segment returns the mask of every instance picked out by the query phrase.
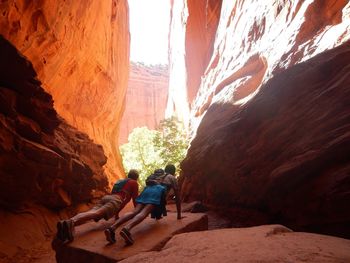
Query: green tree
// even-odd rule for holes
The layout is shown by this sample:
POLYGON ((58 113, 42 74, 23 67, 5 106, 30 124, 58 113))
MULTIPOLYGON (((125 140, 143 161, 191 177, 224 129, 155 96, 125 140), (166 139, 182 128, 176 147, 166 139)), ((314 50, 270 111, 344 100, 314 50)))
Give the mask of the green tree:
POLYGON ((150 130, 144 126, 140 128, 135 128, 130 134, 128 138, 128 142, 120 147, 121 154, 123 159, 123 165, 125 170, 136 169, 139 171, 140 175, 139 182, 143 185, 145 180, 148 175, 152 174, 155 169, 162 167, 163 163, 161 159, 159 149, 154 146, 154 140, 159 132, 154 130, 150 130))
POLYGON ((174 116, 167 119, 162 120, 158 128, 159 133, 156 134, 154 141, 155 146, 158 151, 163 162, 163 168, 166 164, 170 163, 174 164, 177 170, 180 171, 180 165, 181 161, 185 158, 187 152, 188 144, 187 134, 183 124, 174 116))
POLYGON ((165 164, 173 163, 179 172, 180 163, 184 158, 186 154, 188 145, 187 135, 184 128, 183 124, 174 117, 161 121, 157 131, 155 130, 150 130, 146 127, 136 128, 131 132, 128 138, 128 143, 120 146, 120 150, 123 160, 124 169, 127 171, 131 169, 137 169, 140 173, 140 182, 143 187, 145 179, 156 169, 165 167, 165 164))

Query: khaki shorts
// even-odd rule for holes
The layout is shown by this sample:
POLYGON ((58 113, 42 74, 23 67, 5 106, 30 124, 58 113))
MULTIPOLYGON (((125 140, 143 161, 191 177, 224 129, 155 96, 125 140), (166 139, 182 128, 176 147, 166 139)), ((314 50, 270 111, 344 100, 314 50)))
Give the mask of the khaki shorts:
POLYGON ((122 200, 120 196, 118 195, 105 195, 100 201, 97 205, 92 208, 93 210, 102 209, 104 213, 104 219, 107 220, 117 214, 121 206, 122 202, 122 200))

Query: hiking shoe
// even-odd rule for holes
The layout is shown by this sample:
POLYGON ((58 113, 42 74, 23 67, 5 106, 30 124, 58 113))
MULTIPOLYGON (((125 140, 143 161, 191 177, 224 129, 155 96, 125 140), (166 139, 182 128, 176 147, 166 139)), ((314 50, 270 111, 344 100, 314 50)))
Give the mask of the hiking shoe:
POLYGON ((57 222, 57 232, 56 236, 60 241, 64 242, 66 239, 63 228, 63 222, 65 221, 61 221, 57 222))
POLYGON ((120 235, 124 240, 127 246, 128 245, 133 245, 134 241, 131 236, 130 232, 125 228, 123 228, 120 233, 120 235))
POLYGON ((74 223, 73 221, 69 219, 70 220, 64 220, 63 223, 63 232, 66 239, 68 239, 69 242, 70 240, 70 242, 74 240, 74 223))
POLYGON ((112 229, 113 228, 108 227, 110 228, 105 229, 104 232, 106 239, 110 244, 112 244, 116 242, 115 233, 112 229))

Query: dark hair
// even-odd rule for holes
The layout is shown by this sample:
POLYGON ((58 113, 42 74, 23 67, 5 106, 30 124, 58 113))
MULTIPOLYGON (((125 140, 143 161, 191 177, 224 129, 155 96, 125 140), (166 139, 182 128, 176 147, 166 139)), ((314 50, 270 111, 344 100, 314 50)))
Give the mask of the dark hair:
POLYGON ((156 169, 154 172, 155 175, 159 176, 164 174, 164 170, 162 169, 156 169))
POLYGON ((175 167, 173 164, 169 164, 167 165, 166 165, 165 169, 165 173, 173 175, 175 175, 176 168, 175 167))
POLYGON ((131 169, 128 173, 128 178, 136 180, 138 179, 139 175, 138 171, 135 169, 131 169))

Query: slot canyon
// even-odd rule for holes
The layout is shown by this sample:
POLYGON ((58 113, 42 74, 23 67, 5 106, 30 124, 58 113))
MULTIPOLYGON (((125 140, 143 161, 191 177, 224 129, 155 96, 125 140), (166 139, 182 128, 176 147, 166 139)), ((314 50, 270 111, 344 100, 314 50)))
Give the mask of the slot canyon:
POLYGON ((175 262, 350 262, 350 2, 346 0, 270 0, 266 1, 244 0, 169 0, 170 9, 168 66, 148 66, 130 61, 129 5, 127 0, 91 1, 40 0, 5 0, 0 3, 0 262, 49 262, 157 262, 168 260, 175 262), (57 222, 89 208, 109 190, 116 180, 125 177, 119 145, 127 142, 127 137, 133 128, 143 125, 153 129, 166 116, 176 116, 183 121, 189 134, 190 144, 178 178, 184 218, 176 221, 173 204, 169 204, 169 216, 157 221, 148 218, 136 228, 135 245, 126 248, 120 244, 107 246, 102 230, 112 221, 90 222, 80 230, 72 243, 58 245, 55 239, 57 222))

